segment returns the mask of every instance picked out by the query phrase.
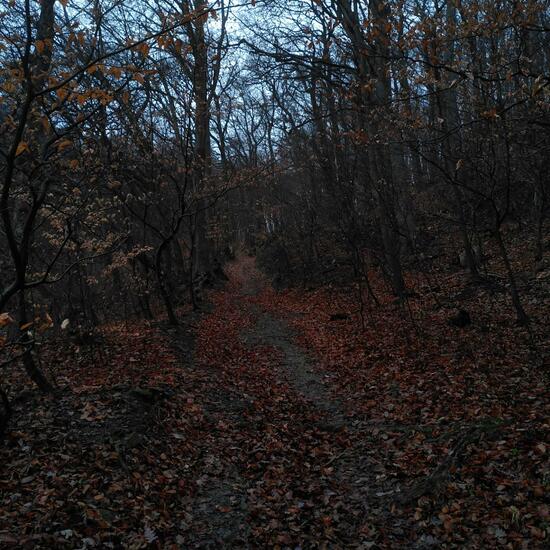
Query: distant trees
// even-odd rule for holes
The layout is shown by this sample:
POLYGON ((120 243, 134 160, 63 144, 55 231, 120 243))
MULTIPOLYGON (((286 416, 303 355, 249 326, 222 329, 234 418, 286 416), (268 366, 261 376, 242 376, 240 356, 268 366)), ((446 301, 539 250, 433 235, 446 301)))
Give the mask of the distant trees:
POLYGON ((533 233, 533 261, 543 260, 548 211, 550 11, 542 0, 516 2, 392 0, 263 0, 245 6, 230 0, 203 1, 137 0, 130 5, 116 1, 14 0, 0 14, 0 312, 17 319, 1 328, 0 343, 6 360, 21 358, 31 378, 45 391, 52 389, 32 358, 36 329, 69 318, 77 325, 93 326, 113 316, 143 315, 151 318, 161 305, 171 323, 178 323, 178 305, 185 294, 197 308, 199 287, 219 266, 217 261, 229 244, 242 244, 248 251, 261 250, 267 263, 307 281, 314 271, 329 272, 337 265, 347 265, 368 300, 377 301, 369 281, 373 266, 382 272, 399 301, 407 299, 407 272, 417 264, 423 244, 458 235, 461 255, 473 281, 486 276, 480 243, 489 238, 506 275, 511 301, 521 324, 529 322, 507 240, 510 221, 533 233))
POLYGON ((225 48, 226 3, 185 2, 181 4, 138 2, 141 11, 135 12, 119 2, 92 2, 74 7, 70 2, 23 0, 10 3, 1 15, 0 54, 0 174, 1 178, 0 201, 0 313, 12 313, 20 330, 0 339, 0 353, 8 354, 15 343, 30 377, 45 391, 52 387, 35 363, 32 352, 41 311, 47 311, 52 324, 67 318, 75 325, 94 325, 107 318, 135 314, 151 316, 158 297, 172 323, 177 323, 177 295, 188 289, 195 302, 193 279, 210 266, 198 261, 209 256, 207 213, 236 181, 213 172, 210 148, 210 110, 215 96, 225 48), (216 18, 215 31, 208 30, 208 18, 216 18))
MULTIPOLYGON (((280 3, 275 0, 263 3, 249 24, 246 41, 251 56, 250 69, 261 82, 285 93, 273 95, 276 106, 274 135, 279 136, 277 152, 287 174, 278 178, 294 182, 291 204, 276 200, 272 206, 288 212, 287 217, 310 221, 314 244, 308 246, 319 249, 327 236, 348 255, 357 273, 367 274, 363 264, 375 261, 383 270, 397 297, 405 298, 404 262, 410 265, 422 241, 436 236, 427 235, 425 227, 446 218, 448 234, 457 233, 462 243, 461 253, 473 279, 481 278, 479 238, 490 237, 508 279, 511 300, 520 323, 528 322, 507 248, 505 226, 513 220, 533 229, 534 259, 542 258, 547 199, 548 179, 539 168, 547 163, 549 149, 548 117, 550 41, 548 4, 538 1, 503 3, 451 0, 439 2, 318 0, 280 3), (282 17, 286 24, 277 30, 268 23, 275 17, 282 17), (264 76, 270 72, 279 75, 274 85, 264 76), (295 181, 296 170, 304 174, 295 181)), ((295 266, 308 256, 303 249, 292 246, 295 266)), ((291 224, 278 231, 290 235, 291 224)))

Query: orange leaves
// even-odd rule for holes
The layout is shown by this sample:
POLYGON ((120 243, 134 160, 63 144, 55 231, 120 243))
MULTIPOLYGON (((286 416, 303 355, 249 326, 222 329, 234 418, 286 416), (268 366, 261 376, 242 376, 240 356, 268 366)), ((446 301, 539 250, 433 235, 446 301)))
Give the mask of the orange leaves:
POLYGON ((61 87, 56 90, 56 94, 58 99, 60 103, 64 102, 67 98, 69 94, 69 90, 65 87, 61 87))
POLYGON ((46 312, 43 317, 37 320, 37 330, 39 333, 43 333, 52 328, 54 324, 53 320, 50 315, 46 312))
POLYGON ((9 313, 4 313, 0 314, 0 328, 4 328, 13 323, 14 321, 11 317, 9 313))
MULTIPOLYGON (((333 375, 334 389, 355 417, 368 419, 361 435, 376 456, 389 458, 380 460, 380 468, 384 478, 402 479, 404 492, 444 469, 451 482, 436 485, 436 500, 430 491, 417 500, 418 507, 409 516, 419 523, 416 528, 426 540, 454 542, 470 536, 473 529, 485 548, 503 547, 512 530, 515 540, 533 540, 534 545, 548 535, 535 519, 528 525, 515 519, 511 528, 509 516, 503 505, 514 501, 514 517, 536 516, 544 492, 536 475, 526 473, 538 471, 547 460, 549 449, 544 436, 527 437, 525 431, 541 429, 541 419, 546 417, 547 403, 536 374, 527 375, 524 366, 529 347, 523 342, 525 357, 519 358, 512 334, 470 334, 463 337, 448 334, 444 321, 431 305, 428 295, 410 302, 423 337, 418 335, 386 298, 387 291, 375 281, 374 288, 384 306, 369 310, 370 321, 365 332, 356 329, 357 294, 351 289, 324 287, 308 293, 292 290, 279 293, 265 291, 258 300, 262 308, 288 316, 297 332, 300 344, 314 352, 317 366, 333 375), (334 311, 350 311, 354 321, 337 323, 327 321, 334 311), (504 415, 514 415, 514 429, 499 423, 504 415), (471 437, 479 425, 495 437, 471 437), (519 470, 527 477, 521 490, 516 480, 519 470), (490 501, 499 502, 499 507, 488 511, 485 504, 490 501), (434 513, 434 503, 444 502, 434 513), (462 446, 463 437, 471 438, 462 446)), ((411 289, 419 286, 411 278, 411 289)), ((495 316, 494 306, 487 307, 495 316)))
POLYGON ((443 506, 440 513, 439 512, 438 517, 441 521, 445 531, 450 532, 453 530, 454 524, 453 515, 453 511, 460 512, 460 505, 455 502, 453 506, 453 510, 450 510, 448 506, 443 506))
POLYGON ((92 404, 91 402, 87 402, 84 407, 80 416, 80 419, 89 422, 91 422, 103 419, 106 415, 99 412, 97 407, 92 404))
POLYGON ((179 38, 175 38, 169 35, 161 35, 156 40, 158 47, 165 50, 171 50, 175 52, 179 55, 187 55, 191 51, 191 47, 179 38))
POLYGON ((541 442, 535 446, 535 451, 542 456, 543 455, 544 455, 547 453, 548 447, 545 443, 541 442))
POLYGON ((29 146, 27 142, 23 141, 21 141, 18 145, 16 149, 16 156, 18 156, 29 150, 29 146))
POLYGON ((68 139, 66 139, 61 141, 56 144, 57 151, 60 152, 60 153, 69 148, 73 145, 72 141, 68 139))
POLYGON ((156 40, 158 47, 162 49, 166 48, 167 45, 173 41, 170 36, 164 35, 160 35, 156 40))
MULTIPOLYGON (((458 342, 426 300, 418 294, 410 301, 418 327, 404 321, 392 300, 385 300, 383 284, 371 275, 384 306, 368 309, 372 322, 364 332, 356 324, 357 289, 331 287, 275 293, 259 279, 250 280, 253 260, 226 269, 231 279, 225 289, 210 292, 211 309, 166 335, 141 320, 103 326, 105 360, 68 358, 60 370, 74 391, 60 391, 59 400, 70 421, 60 424, 58 415, 37 414, 30 420, 18 417, 18 431, 9 434, 13 444, 0 448, 0 461, 7 470, 4 493, 25 495, 5 508, 15 532, 56 530, 60 524, 66 527, 59 536, 76 543, 76 533, 97 533, 97 541, 107 540, 114 531, 123 546, 143 547, 150 540, 167 547, 195 547, 194 534, 244 524, 254 547, 297 547, 311 540, 328 547, 401 547, 404 540, 436 547, 459 547, 474 539, 475 547, 502 548, 520 541, 537 548, 547 540, 549 512, 543 480, 548 454, 545 392, 525 379, 541 377, 506 361, 506 342, 496 342, 490 332, 458 342), (336 432, 322 427, 334 412, 320 410, 277 371, 289 356, 264 342, 261 335, 276 329, 265 320, 269 315, 290 321, 301 344, 316 359, 309 366, 321 375, 328 395, 341 397, 345 428, 336 432), (407 506, 399 498, 416 481, 430 480, 456 455, 459 459, 448 467, 435 496, 428 491, 407 506), (487 395, 503 390, 510 422, 503 425, 488 417, 487 395), (190 327, 196 327, 195 363, 186 352, 177 358, 173 350, 191 348, 190 327), (345 311, 351 317, 336 323, 329 320, 334 311, 345 311), (467 345, 482 355, 471 361, 464 352, 467 345), (487 355, 497 346, 502 352, 497 361, 487 355), (479 438, 471 437, 479 425, 485 427, 479 438), (148 415, 155 395, 165 396, 155 401, 154 414, 148 415), (78 498, 65 503, 77 486, 78 498), (30 514, 27 501, 40 513, 30 514), (475 406, 473 418, 463 412, 475 406), (144 523, 144 501, 150 523, 144 523), (31 446, 35 439, 49 444, 31 446)), ((57 364, 63 349, 53 355, 57 364)))
POLYGON ((52 317, 46 312, 44 312, 43 315, 37 317, 33 320, 29 322, 22 324, 19 328, 20 331, 28 331, 31 329, 36 330, 36 333, 43 334, 53 327, 54 323, 52 317))
POLYGON ((491 121, 495 121, 496 119, 500 118, 500 116, 497 112, 497 108, 493 108, 482 112, 480 115, 483 118, 491 121))
POLYGON ((43 40, 37 40, 35 43, 35 47, 38 54, 42 54, 45 48, 45 44, 43 40))
POLYGON ((150 49, 150 47, 147 42, 143 42, 134 48, 144 57, 147 57, 149 53, 150 49))
POLYGON ((46 116, 42 116, 40 120, 41 125, 44 131, 44 132, 48 132, 50 130, 51 126, 49 118, 46 116))
POLYGON ((6 81, 1 82, 0 85, 0 89, 9 94, 14 93, 17 89, 17 83, 20 79, 13 78, 6 81))
POLYGON ((119 67, 110 67, 108 71, 109 73, 109 74, 113 75, 116 79, 120 79, 122 74, 122 69, 119 67))

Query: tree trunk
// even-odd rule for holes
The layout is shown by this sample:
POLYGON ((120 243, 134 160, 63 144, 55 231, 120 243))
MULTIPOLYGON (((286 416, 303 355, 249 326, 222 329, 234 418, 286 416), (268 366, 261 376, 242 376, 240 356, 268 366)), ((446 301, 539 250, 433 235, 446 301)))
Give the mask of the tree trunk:
POLYGON ((175 313, 170 294, 166 286, 162 269, 162 257, 164 252, 170 241, 165 240, 160 246, 157 252, 155 260, 155 265, 159 292, 163 301, 170 325, 177 326, 179 323, 175 313))
MULTIPOLYGON (((41 391, 45 393, 53 393, 53 387, 36 364, 32 353, 33 341, 27 330, 23 330, 21 336, 21 344, 24 349, 22 359, 25 370, 30 379, 34 382, 41 391)), ((19 326, 25 326, 28 322, 27 307, 25 293, 22 289, 19 293, 19 326)))
POLYGON ((368 165, 371 183, 375 187, 379 210, 379 221, 385 259, 390 272, 391 283, 395 294, 400 298, 404 298, 405 288, 400 257, 399 232, 396 223, 394 197, 394 182, 391 163, 390 145, 382 143, 384 121, 391 98, 391 87, 390 72, 387 64, 390 57, 390 39, 387 29, 391 14, 388 5, 376 0, 370 0, 369 5, 377 37, 371 43, 367 41, 363 33, 360 18, 355 6, 348 0, 338 0, 338 6, 344 29, 352 45, 359 88, 358 98, 362 124, 373 141, 369 148, 368 165), (369 52, 373 55, 366 57, 365 52, 369 52))
POLYGON ((494 235, 498 246, 501 257, 505 266, 510 286, 510 291, 513 304, 516 312, 518 325, 529 325, 529 318, 522 305, 514 274, 502 236, 500 225, 497 224, 494 231, 494 235))
POLYGON ((195 23, 191 42, 194 58, 193 87, 195 102, 195 125, 194 176, 194 190, 201 197, 197 203, 197 212, 195 216, 196 232, 194 269, 196 274, 209 272, 211 267, 211 258, 207 236, 208 218, 208 197, 204 196, 205 178, 209 173, 211 160, 210 141, 210 112, 208 88, 208 50, 205 33, 205 22, 204 18, 198 18, 195 23))
MULTIPOLYGON (((441 75, 440 71, 436 69, 435 73, 438 91, 437 98, 439 113, 442 120, 442 129, 444 133, 443 145, 444 164, 447 177, 451 179, 451 190, 454 201, 454 206, 458 217, 460 234, 463 245, 467 267, 471 275, 475 279, 479 278, 479 274, 468 232, 468 226, 462 189, 460 187, 460 175, 458 163, 461 157, 462 144, 461 129, 456 88, 452 84, 448 75, 441 75)), ((455 55, 454 40, 449 40, 449 47, 441 53, 443 64, 452 64, 455 55)), ((456 25, 456 6, 450 1, 447 5, 447 24, 454 29, 456 25)))

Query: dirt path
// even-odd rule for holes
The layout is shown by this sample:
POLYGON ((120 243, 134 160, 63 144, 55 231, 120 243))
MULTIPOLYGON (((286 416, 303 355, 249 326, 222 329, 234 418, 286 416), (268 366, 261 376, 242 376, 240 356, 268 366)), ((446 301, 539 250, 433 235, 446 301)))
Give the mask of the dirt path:
MULTIPOLYGON (((192 392, 200 397, 204 421, 200 438, 201 456, 194 469, 195 488, 184 504, 188 517, 181 539, 189 548, 319 548, 342 549, 397 548, 418 549, 445 547, 453 525, 440 503, 439 491, 449 476, 449 455, 454 461, 454 449, 446 441, 465 441, 472 428, 467 425, 458 433, 453 425, 429 426, 391 414, 403 397, 396 382, 387 383, 377 395, 375 383, 362 385, 362 398, 381 404, 376 414, 357 408, 353 393, 347 391, 340 371, 331 369, 330 360, 338 361, 346 349, 330 339, 335 329, 328 310, 322 315, 308 317, 309 298, 298 301, 298 307, 285 295, 273 294, 250 259, 241 260, 231 267, 229 285, 211 294, 211 311, 203 316, 197 331, 194 369, 201 376, 201 385, 192 392), (316 362, 312 350, 303 349, 298 342, 309 342, 322 352, 325 343, 330 351, 326 364, 316 362), (420 443, 430 451, 429 464, 422 468, 420 443), (291 327, 305 332, 296 335, 291 327), (452 450, 437 449, 442 444, 452 450), (444 458, 435 461, 436 452, 444 458)), ((388 373, 389 381, 393 380, 389 362, 388 373)), ((457 490, 451 481, 448 490, 457 490)))
POLYGON ((278 375, 282 377, 314 407, 323 413, 323 420, 319 423, 319 427, 331 431, 337 431, 345 427, 342 409, 341 405, 331 396, 321 377, 313 368, 312 362, 306 352, 292 342, 293 337, 292 332, 285 322, 268 313, 260 313, 254 327, 244 332, 242 336, 243 340, 247 345, 264 346, 272 346, 281 353, 281 360, 274 367, 278 370, 278 375))
POLYGON ((204 412, 209 422, 208 449, 202 457, 197 493, 188 506, 190 519, 186 538, 190 536, 194 547, 223 548, 268 547, 275 545, 294 547, 369 548, 371 534, 365 524, 371 497, 366 493, 376 472, 370 472, 364 454, 350 442, 350 434, 356 432, 356 426, 346 417, 341 403, 331 395, 330 387, 306 352, 293 342, 293 334, 285 321, 260 306, 256 298, 266 285, 250 260, 238 264, 231 274, 232 282, 227 289, 217 294, 212 310, 205 318, 199 331, 199 346, 213 349, 205 361, 203 349, 198 350, 197 366, 202 369, 206 380, 204 412), (338 528, 332 526, 333 518, 338 519, 338 528))

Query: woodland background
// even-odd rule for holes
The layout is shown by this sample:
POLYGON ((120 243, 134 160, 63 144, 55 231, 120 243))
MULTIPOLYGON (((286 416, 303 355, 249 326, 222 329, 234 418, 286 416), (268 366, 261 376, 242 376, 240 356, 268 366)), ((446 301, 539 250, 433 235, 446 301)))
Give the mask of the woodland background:
MULTIPOLYGON (((303 348, 337 379, 334 391, 346 393, 347 418, 385 418, 386 428, 407 436, 374 436, 373 449, 395 444, 401 457, 385 463, 413 494, 399 505, 421 524, 432 494, 445 494, 438 522, 416 528, 439 531, 425 536, 457 545, 482 529, 482 513, 468 520, 472 531, 455 534, 453 514, 462 517, 465 496, 450 501, 439 483, 450 474, 459 477, 457 492, 469 493, 472 511, 502 497, 492 530, 474 544, 542 547, 548 539, 548 389, 550 277, 550 6, 546 0, 491 1, 449 0, 173 1, 169 0, 1 0, 0 11, 0 430, 4 435, 6 473, 0 473, 0 494, 6 504, 13 494, 15 478, 40 501, 33 476, 21 472, 22 450, 40 441, 41 417, 58 436, 53 410, 80 407, 83 422, 99 421, 95 405, 119 378, 136 399, 157 401, 156 392, 177 392, 186 384, 174 365, 180 360, 168 340, 182 340, 201 357, 213 346, 236 346, 216 332, 246 318, 232 318, 225 307, 260 307, 288 320, 303 348), (477 493, 475 478, 461 470, 464 452, 488 475, 489 483, 477 493), (248 278, 259 281, 256 300, 240 295, 248 278), (268 277, 262 281, 248 258, 268 277)), ((0 519, 0 542, 22 542, 2 522, 19 522, 27 544, 44 529, 59 543, 60 530, 11 503, 0 519)), ((254 537, 266 546, 299 544, 302 539, 278 524, 254 537)), ((134 532, 135 544, 166 544, 174 538, 148 525, 134 532)), ((131 406, 118 421, 129 434, 142 433, 149 424, 131 406)), ((390 547, 406 532, 381 534, 375 521, 365 540, 390 547)), ((311 526, 343 544, 334 517, 311 526)), ((89 513, 87 521, 99 525, 117 523, 89 513)), ((61 442, 51 456, 74 456, 61 442)), ((49 472, 42 457, 32 468, 49 472)), ((194 408, 170 394, 173 405, 194 408)), ((233 373, 225 382, 230 385, 243 374, 233 373)))

